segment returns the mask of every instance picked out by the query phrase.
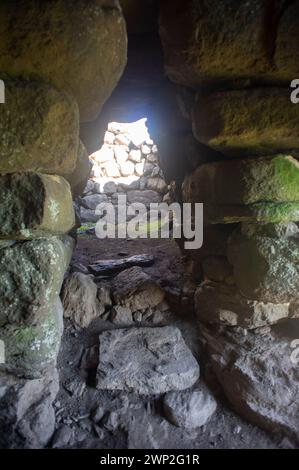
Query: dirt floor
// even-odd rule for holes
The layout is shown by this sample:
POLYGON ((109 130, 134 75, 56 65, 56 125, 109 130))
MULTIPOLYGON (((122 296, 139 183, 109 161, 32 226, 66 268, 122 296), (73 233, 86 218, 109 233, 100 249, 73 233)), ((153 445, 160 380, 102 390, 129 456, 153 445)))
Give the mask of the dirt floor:
MULTIPOLYGON (((143 397, 121 391, 117 392, 100 391, 95 388, 95 377, 98 360, 98 336, 101 331, 116 327, 111 322, 98 319, 85 329, 79 329, 66 319, 65 328, 59 359, 59 368, 61 388, 54 405, 56 413, 56 430, 51 447, 113 449, 196 449, 211 448, 218 449, 231 448, 235 449, 282 448, 290 447, 288 441, 271 437, 260 429, 244 421, 229 408, 213 376, 204 364, 204 356, 200 354, 197 328, 194 318, 183 308, 177 309, 175 323, 181 330, 185 340, 200 364, 202 375, 208 379, 208 383, 218 402, 217 410, 208 423, 202 427, 194 430, 186 430, 173 425, 164 417, 160 397, 143 397)), ((170 240, 100 240, 91 235, 79 236, 77 247, 72 263, 82 263, 85 267, 99 259, 115 259, 135 254, 150 253, 155 257, 154 266, 143 268, 170 292, 173 299, 179 290, 183 279, 183 261, 176 243, 170 240)))

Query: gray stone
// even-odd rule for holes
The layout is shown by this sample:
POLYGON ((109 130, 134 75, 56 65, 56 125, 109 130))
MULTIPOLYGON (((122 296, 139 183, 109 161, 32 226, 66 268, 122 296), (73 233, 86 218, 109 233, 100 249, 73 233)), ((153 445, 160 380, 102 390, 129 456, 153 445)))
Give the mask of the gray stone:
POLYGON ((157 395, 173 390, 183 390, 192 386, 199 378, 199 365, 186 345, 179 330, 172 326, 157 328, 132 328, 106 331, 100 334, 99 364, 97 374, 97 389, 124 390, 144 395, 157 395))
POLYGON ((121 326, 127 326, 133 324, 132 311, 128 308, 118 305, 116 305, 112 310, 109 319, 113 324, 121 326))
POLYGON ((150 307, 154 307, 164 300, 165 293, 155 281, 139 267, 133 267, 123 271, 114 278, 113 283, 113 295, 115 303, 127 308, 133 313, 138 310, 143 311, 150 307))
POLYGON ((163 400, 163 406, 165 414, 168 420, 176 426, 191 429, 201 427, 207 423, 216 410, 217 404, 214 398, 206 386, 201 383, 199 388, 190 391, 170 392, 166 394, 163 400))
POLYGON ((56 365, 63 329, 63 310, 61 302, 58 297, 49 310, 47 314, 36 320, 35 324, 28 325, 6 324, 0 328, 0 340, 3 341, 5 349, 5 363, 0 365, 0 372, 10 373, 18 376, 30 379, 42 377, 45 372, 48 368, 56 365))
MULTIPOLYGON (((0 160, 0 173, 2 174, 25 171, 35 171, 62 175, 71 172, 75 169, 79 141, 78 137, 79 125, 79 114, 76 102, 64 94, 44 83, 34 82, 5 80, 6 104, 0 108, 0 131, 1 137, 0 160)), ((2 54, 8 56, 10 54, 2 54)))
POLYGON ((241 416, 271 432, 282 432, 299 442, 299 405, 298 401, 299 389, 299 374, 298 363, 292 360, 292 352, 291 343, 294 338, 298 338, 299 330, 298 320, 293 320, 286 323, 285 328, 272 327, 269 333, 263 334, 259 329, 252 333, 248 331, 246 335, 239 328, 209 328, 201 326, 204 344, 209 356, 213 370, 223 389, 226 396, 233 407, 241 416))
POLYGON ((231 326, 239 326, 244 328, 253 329, 277 323, 292 316, 289 302, 279 304, 248 299, 240 294, 235 286, 230 286, 219 283, 215 283, 206 281, 197 289, 194 297, 195 307, 195 312, 199 320, 205 323, 216 323, 231 326))
POLYGON ((80 207, 80 216, 82 223, 94 223, 98 222, 100 216, 96 215, 95 210, 87 209, 83 207, 80 207))
POLYGON ((138 202, 147 205, 151 203, 158 203, 162 201, 162 196, 155 191, 149 190, 140 191, 142 190, 132 190, 127 193, 129 203, 133 203, 138 202))
POLYGON ((105 307, 99 302, 97 297, 98 291, 97 286, 93 281, 90 275, 86 275, 82 273, 77 272, 72 274, 65 280, 62 291, 61 297, 64 308, 64 314, 65 318, 69 318, 77 325, 84 328, 88 327, 90 323, 101 315, 105 311, 105 307))
POLYGON ((103 203, 108 201, 108 198, 106 194, 95 194, 91 195, 88 195, 81 199, 81 202, 82 204, 86 209, 95 210, 99 204, 103 203))
POLYGON ((57 449, 62 448, 68 446, 73 442, 74 438, 74 430, 70 427, 66 425, 61 425, 57 430, 54 435, 51 443, 51 447, 55 449, 56 448, 57 449))
POLYGON ((43 238, 14 244, 1 250, 0 265, 0 327, 9 324, 22 324, 33 325, 42 318, 48 315, 56 299, 60 292, 64 274, 70 261, 74 244, 72 237, 57 238, 59 237, 53 237, 51 238, 43 238))
POLYGON ((42 448, 48 444, 55 429, 55 413, 52 404, 59 390, 59 378, 56 369, 51 369, 46 372, 42 378, 31 380, 18 379, 12 375, 0 374, 0 448, 27 448, 31 449, 42 448))
POLYGON ((275 225, 276 224, 263 225, 243 224, 241 228, 236 230, 231 236, 228 243, 228 258, 234 269, 234 273, 235 281, 242 295, 251 299, 261 300, 264 302, 272 302, 281 303, 288 302, 292 299, 298 298, 299 294, 299 229, 294 223, 275 225))
POLYGON ((69 184, 64 178, 58 176, 44 175, 40 173, 27 172, 25 173, 16 173, 5 175, 0 177, 0 217, 1 221, 0 234, 0 238, 23 239, 30 239, 36 237, 46 236, 49 234, 59 235, 69 232, 75 224, 75 218, 72 200, 72 196, 69 184))

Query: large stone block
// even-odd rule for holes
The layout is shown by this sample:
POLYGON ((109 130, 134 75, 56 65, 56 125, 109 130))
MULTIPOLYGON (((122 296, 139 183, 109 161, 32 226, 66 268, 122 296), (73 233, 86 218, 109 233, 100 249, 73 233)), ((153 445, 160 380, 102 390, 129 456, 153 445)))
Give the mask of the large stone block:
POLYGON ((299 404, 298 400, 299 388, 299 373, 298 364, 292 358, 293 351, 291 346, 293 339, 298 338, 299 328, 298 320, 287 321, 283 329, 280 325, 272 328, 268 334, 259 329, 246 334, 239 328, 211 328, 201 327, 204 343, 214 371, 222 387, 227 398, 233 407, 241 416, 273 433, 282 433, 299 443, 299 404))
POLYGON ((195 297, 195 311, 199 320, 205 323, 216 323, 228 326, 239 326, 249 329, 253 329, 280 322, 292 316, 289 302, 278 304, 247 299, 239 293, 235 286, 229 286, 221 283, 205 282, 196 290, 195 297))
POLYGON ((0 403, 0 449, 17 449, 22 448, 31 449, 44 448, 49 442, 55 429, 55 414, 52 404, 59 390, 59 377, 55 368, 46 372, 42 378, 30 380, 24 380, 8 374, 0 373, 0 388, 1 392, 0 403))
MULTIPOLYGON (((5 80, 6 103, 0 107, 0 132, 1 136, 0 155, 0 174, 10 173, 20 171, 36 171, 54 174, 64 174, 74 170, 77 157, 79 124, 78 108, 75 101, 65 94, 44 83, 13 80, 5 80)), ((0 62, 3 57, 0 52, 0 62)), ((0 13, 0 25, 2 18, 0 13)), ((0 12, 3 5, 1 3, 0 12)))
POLYGON ((99 364, 97 374, 97 389, 123 390, 137 393, 143 395, 155 395, 165 393, 172 390, 183 390, 192 386, 197 380, 199 376, 199 366, 190 350, 186 345, 179 330, 171 325, 157 328, 128 328, 106 331, 100 334, 99 364))
POLYGON ((228 258, 234 269, 234 276, 236 284, 242 295, 251 299, 260 300, 264 302, 271 302, 280 303, 289 302, 293 299, 297 299, 299 295, 299 229, 295 224, 264 225, 242 225, 241 229, 237 229, 231 236, 228 243, 228 258))
POLYGON ((277 156, 261 158, 251 158, 239 160, 230 160, 204 164, 197 168, 193 173, 186 177, 183 190, 185 200, 196 202, 201 202, 213 204, 230 205, 238 204, 243 205, 251 204, 264 201, 271 202, 299 202, 299 162, 291 156, 277 155, 277 156))
POLYGON ((67 236, 63 239, 53 237, 18 243, 13 243, 9 246, 0 246, 0 329, 6 325, 34 325, 42 318, 48 315, 60 291, 66 269, 70 261, 74 244, 73 239, 67 236))
POLYGON ((8 373, 29 379, 42 377, 46 370, 56 365, 57 357, 59 351, 61 339, 63 331, 63 310, 61 302, 58 297, 49 308, 47 314, 37 320, 35 324, 25 325, 12 324, 8 323, 0 328, 0 340, 3 341, 5 352, 5 363, 0 365, 0 371, 8 373))
POLYGON ((299 147, 299 107, 292 103, 290 99, 290 88, 269 87, 244 90, 220 91, 207 94, 198 94, 193 110, 193 128, 195 136, 200 142, 231 157, 236 156, 270 155, 288 151, 291 155, 294 149, 298 151, 299 147))
POLYGON ((223 81, 231 82, 237 79, 257 79, 275 83, 280 82, 287 84, 294 78, 299 75, 298 62, 298 48, 296 48, 296 37, 298 40, 298 20, 299 2, 272 2, 251 0, 245 1, 226 0, 225 2, 216 0, 163 0, 160 4, 160 32, 165 53, 166 71, 170 79, 178 83, 191 87, 223 81))
POLYGON ((232 224, 240 222, 247 223, 275 223, 295 221, 299 221, 299 203, 297 202, 269 203, 263 202, 246 205, 204 204, 204 224, 232 224))
MULTIPOLYGON (((92 120, 98 115, 104 102, 108 98, 119 79, 123 71, 126 61, 127 40, 124 20, 120 9, 118 0, 91 0, 87 3, 83 0, 77 0, 74 5, 73 0, 57 0, 42 3, 38 0, 12 2, 8 0, 0 3, 0 71, 14 77, 40 79, 72 94, 79 104, 81 120, 92 120)), ((58 119, 57 124, 61 125, 63 120, 58 119)))
POLYGON ((28 239, 40 236, 45 236, 51 234, 61 234, 66 233, 72 229, 75 223, 75 218, 72 200, 72 196, 68 182, 62 177, 51 175, 44 175, 39 173, 28 172, 24 173, 16 173, 0 176, 0 218, 1 222, 0 231, 0 238, 21 239, 28 239))

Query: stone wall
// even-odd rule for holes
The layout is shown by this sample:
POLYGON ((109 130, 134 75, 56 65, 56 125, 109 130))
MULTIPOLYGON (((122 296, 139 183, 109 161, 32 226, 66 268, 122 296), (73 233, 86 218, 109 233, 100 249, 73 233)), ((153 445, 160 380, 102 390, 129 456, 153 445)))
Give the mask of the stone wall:
POLYGON ((57 0, 46 2, 32 1, 20 2, 2 1, 0 7, 0 78, 4 80, 6 102, 0 106, 0 220, 0 338, 4 351, 0 366, 0 447, 44 447, 54 431, 55 418, 52 403, 58 390, 56 363, 63 327, 63 310, 59 295, 65 272, 71 259, 74 241, 68 234, 75 224, 72 196, 84 188, 89 167, 87 153, 79 139, 79 122, 96 117, 123 72, 126 60, 126 36, 125 25, 118 1, 93 0, 88 2, 57 0))
MULTIPOLYGON (((102 214, 95 212, 99 204, 112 203, 117 209, 118 201, 118 196, 126 196, 126 204, 143 203, 148 207, 152 203, 167 201, 170 197, 168 186, 164 180, 163 174, 158 162, 158 148, 150 137, 144 119, 133 123, 109 123, 108 128, 104 136, 104 145, 90 156, 91 169, 90 177, 81 197, 78 201, 80 208, 80 215, 82 223, 97 222, 102 214)), ((134 216, 126 214, 129 219, 134 216)))
MULTIPOLYGON (((199 143, 193 168, 182 162, 180 171, 176 171, 178 160, 186 161, 182 147, 161 162, 163 171, 169 171, 181 189, 182 202, 204 202, 204 244, 201 250, 187 254, 194 277, 202 281, 195 293, 195 308, 200 327, 200 337, 209 356, 212 369, 233 407, 246 418, 270 430, 282 430, 298 440, 299 434, 299 412, 297 399, 299 388, 298 366, 291 362, 291 340, 298 337, 299 247, 299 195, 298 191, 299 165, 298 161, 299 109, 290 99, 290 81, 299 76, 298 51, 294 50, 299 2, 214 1, 190 0, 185 2, 162 0, 160 4, 160 32, 165 54, 165 69, 168 76, 177 86, 176 95, 182 114, 189 122, 189 131, 199 143)), ((187 129, 177 135, 177 142, 186 139, 187 129)))

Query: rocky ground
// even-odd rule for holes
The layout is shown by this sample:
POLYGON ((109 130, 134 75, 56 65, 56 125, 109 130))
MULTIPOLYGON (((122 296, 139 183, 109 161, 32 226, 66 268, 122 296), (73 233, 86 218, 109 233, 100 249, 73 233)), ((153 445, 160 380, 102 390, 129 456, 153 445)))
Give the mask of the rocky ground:
POLYGON ((51 443, 52 448, 145 449, 174 448, 180 449, 223 448, 282 448, 291 447, 290 441, 277 436, 273 437, 238 417, 229 407, 199 348, 198 333, 188 300, 188 280, 183 274, 182 258, 175 242, 171 240, 98 240, 94 235, 80 235, 71 267, 71 276, 64 286, 62 297, 66 313, 65 328, 59 358, 60 390, 54 404, 56 416, 56 430, 51 443), (117 279, 103 277, 99 278, 86 274, 87 267, 100 259, 107 259, 109 252, 114 260, 143 253, 155 257, 152 266, 132 268, 117 275, 117 279), (135 288, 125 284, 134 278, 135 288), (85 315, 81 315, 85 302, 85 315), (89 300, 87 304, 85 294, 89 300))

